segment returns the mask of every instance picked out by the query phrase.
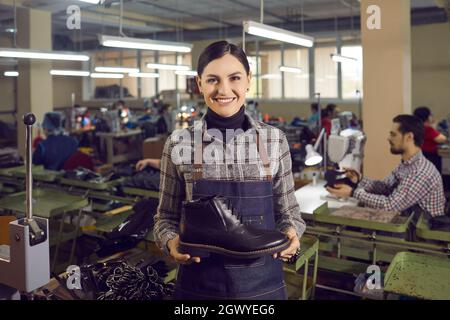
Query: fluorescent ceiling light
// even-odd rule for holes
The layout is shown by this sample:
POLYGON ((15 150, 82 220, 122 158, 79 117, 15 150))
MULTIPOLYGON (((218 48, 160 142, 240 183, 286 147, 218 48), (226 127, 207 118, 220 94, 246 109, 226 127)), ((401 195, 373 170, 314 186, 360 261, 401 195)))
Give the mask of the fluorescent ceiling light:
POLYGON ((136 73, 129 73, 130 78, 131 77, 148 78, 159 78, 159 73, 143 73, 140 72, 136 73))
POLYGON ((4 76, 11 77, 17 77, 19 76, 19 72, 15 71, 5 71, 4 74, 4 76))
POLYGON ((280 74, 264 74, 263 76, 262 74, 260 78, 263 79, 280 79, 282 78, 280 74))
POLYGON ((107 47, 125 48, 134 49, 166 51, 187 53, 191 52, 193 45, 188 43, 173 42, 154 40, 137 38, 123 37, 102 35, 99 38, 100 44, 107 47))
POLYGON ((197 76, 197 71, 191 70, 179 70, 174 72, 176 73, 174 74, 185 76, 197 76))
POLYGON ((356 62, 359 60, 353 57, 343 56, 339 54, 331 54, 330 56, 332 60, 338 63, 347 62, 356 62))
POLYGON ((284 66, 280 66, 279 69, 282 72, 297 73, 301 73, 302 71, 302 69, 301 68, 293 67, 284 66))
POLYGON ((14 28, 7 28, 6 27, 5 32, 10 33, 15 33, 16 31, 16 29, 14 28))
POLYGON ((86 71, 74 70, 58 70, 54 69, 49 71, 51 75, 60 76, 79 76, 86 77, 90 75, 90 72, 86 71))
POLYGON ((243 24, 245 32, 254 35, 262 37, 280 41, 294 44, 307 47, 313 47, 314 38, 312 37, 297 33, 264 24, 252 21, 244 21, 243 24))
POLYGON ((124 75, 120 73, 114 74, 116 73, 91 73, 91 78, 103 78, 116 79, 120 79, 124 77, 124 75))
POLYGON ((70 52, 46 51, 41 51, 18 49, 4 48, 0 48, 0 57, 17 58, 35 59, 58 60, 83 61, 88 61, 90 56, 70 52))
POLYGON ((191 69, 189 66, 185 65, 177 65, 165 64, 153 63, 149 63, 145 66, 150 69, 155 69, 168 70, 179 71, 183 70, 188 71, 191 69))
POLYGON ((95 71, 98 72, 102 72, 121 73, 139 73, 140 70, 137 68, 118 67, 117 67, 95 67, 95 71))

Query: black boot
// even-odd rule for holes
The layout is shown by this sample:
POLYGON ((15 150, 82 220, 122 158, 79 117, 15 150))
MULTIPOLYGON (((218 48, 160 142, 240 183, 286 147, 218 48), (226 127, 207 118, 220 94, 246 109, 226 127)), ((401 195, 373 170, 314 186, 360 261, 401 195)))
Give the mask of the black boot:
POLYGON ((249 259, 280 252, 288 247, 290 241, 283 233, 276 230, 265 230, 243 225, 236 215, 233 214, 233 209, 229 200, 223 197, 215 196, 190 201, 183 204, 183 210, 180 227, 180 252, 189 254, 193 257, 208 257, 211 253, 215 253, 235 258, 249 259))

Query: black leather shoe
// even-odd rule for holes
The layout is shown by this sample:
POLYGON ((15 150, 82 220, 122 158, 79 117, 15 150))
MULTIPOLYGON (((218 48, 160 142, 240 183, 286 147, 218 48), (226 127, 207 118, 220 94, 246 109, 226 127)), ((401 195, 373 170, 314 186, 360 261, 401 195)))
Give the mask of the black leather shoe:
POLYGON ((249 259, 280 252, 288 247, 290 241, 283 233, 276 230, 264 230, 244 225, 233 212, 234 211, 229 200, 223 197, 215 196, 198 199, 183 203, 183 210, 180 227, 180 252, 189 254, 193 257, 197 256, 203 258, 208 257, 210 253, 214 253, 236 258, 249 259))

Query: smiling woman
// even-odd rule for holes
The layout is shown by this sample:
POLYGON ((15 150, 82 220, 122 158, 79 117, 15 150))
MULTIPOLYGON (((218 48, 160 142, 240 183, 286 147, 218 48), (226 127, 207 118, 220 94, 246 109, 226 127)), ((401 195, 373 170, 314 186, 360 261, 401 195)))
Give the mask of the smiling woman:
POLYGON ((211 109, 217 114, 224 117, 229 117, 237 113, 244 104, 246 93, 249 89, 251 81, 251 73, 247 58, 244 52, 236 46, 225 41, 219 41, 209 46, 199 58, 197 83, 207 105, 211 109))
POLYGON ((225 41, 211 43, 199 57, 197 82, 208 108, 206 115, 184 132, 174 132, 165 144, 161 165, 160 203, 155 218, 154 234, 158 246, 180 264, 176 284, 175 299, 286 299, 286 294, 281 260, 287 261, 296 253, 300 245, 299 239, 305 230, 305 224, 301 217, 299 207, 295 198, 290 154, 286 136, 278 129, 253 119, 245 112, 245 97, 251 82, 251 74, 247 57, 242 49, 225 41), (273 251, 268 251, 257 257, 250 257, 250 253, 259 251, 251 240, 257 238, 270 246, 275 243, 266 236, 255 237, 250 229, 267 234, 277 234, 282 245, 272 247, 273 251), (219 196, 230 204, 232 209, 205 213, 196 201, 212 196, 219 196), (224 254, 232 244, 250 244, 250 249, 236 249, 240 258, 224 254), (225 150, 233 150, 229 155, 211 163, 201 150, 213 155, 225 154, 225 150), (187 162, 177 163, 177 149, 182 149, 187 162), (211 132, 218 130, 222 133, 222 137, 211 132), (180 133, 184 137, 177 148, 180 133), (209 252, 209 248, 218 248, 219 251, 209 252), (215 241, 227 238, 219 244, 215 241), (202 235, 195 230, 203 230, 202 235), (243 230, 235 234, 233 230, 243 230))

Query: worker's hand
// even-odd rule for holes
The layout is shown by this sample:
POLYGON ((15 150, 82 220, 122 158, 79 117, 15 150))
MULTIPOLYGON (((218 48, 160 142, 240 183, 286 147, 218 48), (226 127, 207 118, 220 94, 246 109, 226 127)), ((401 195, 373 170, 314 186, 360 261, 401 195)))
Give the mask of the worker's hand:
POLYGON ((139 161, 136 165, 136 170, 138 171, 142 171, 145 167, 150 166, 157 169, 160 169, 161 160, 159 159, 152 159, 148 158, 150 159, 144 159, 139 161))
POLYGON ((361 175, 356 170, 349 168, 344 168, 347 178, 349 178, 353 183, 358 184, 361 179, 361 175))
POLYGON ((273 258, 275 259, 279 257, 280 258, 284 261, 286 261, 294 255, 300 247, 300 242, 296 232, 294 228, 289 228, 284 232, 290 241, 290 243, 289 247, 282 251, 283 252, 273 254, 273 258))
POLYGON ((333 195, 342 198, 347 198, 351 197, 353 190, 349 185, 345 184, 336 184, 334 188, 330 187, 328 187, 326 188, 328 192, 329 192, 333 195))
POLYGON ((147 159, 143 159, 143 160, 138 161, 136 165, 136 170, 138 171, 142 171, 147 165, 147 159))
POLYGON ((200 263, 201 260, 200 257, 192 257, 188 254, 183 254, 178 251, 179 245, 179 236, 177 235, 176 237, 168 241, 167 244, 168 249, 171 256, 177 263, 184 264, 190 264, 193 262, 200 263))

